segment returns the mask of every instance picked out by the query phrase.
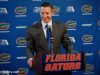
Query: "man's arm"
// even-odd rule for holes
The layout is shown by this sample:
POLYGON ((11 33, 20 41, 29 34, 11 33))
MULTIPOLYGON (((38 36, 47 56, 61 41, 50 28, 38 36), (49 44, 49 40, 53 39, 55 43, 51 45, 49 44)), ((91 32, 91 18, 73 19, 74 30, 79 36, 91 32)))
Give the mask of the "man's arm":
POLYGON ((27 30, 27 39, 26 37, 27 45, 26 53, 27 55, 28 61, 27 61, 30 67, 32 67, 33 56, 34 52, 33 54, 34 50, 34 44, 33 46, 34 42, 34 41, 31 35, 29 30, 27 30))
POLYGON ((66 23, 64 26, 64 31, 62 39, 63 45, 63 46, 66 50, 66 52, 72 52, 73 50, 71 41, 68 35, 66 23))

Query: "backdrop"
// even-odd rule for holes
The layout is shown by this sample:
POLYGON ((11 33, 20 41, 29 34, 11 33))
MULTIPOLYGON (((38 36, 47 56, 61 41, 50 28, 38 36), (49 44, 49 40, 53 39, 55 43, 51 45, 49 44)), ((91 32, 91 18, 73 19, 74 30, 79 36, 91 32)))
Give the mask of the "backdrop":
POLYGON ((45 1, 49 1, 50 2, 54 5, 55 9, 55 13, 53 17, 54 19, 59 20, 66 23, 68 28, 68 32, 74 48, 74 50, 79 51, 77 52, 84 51, 86 54, 86 70, 84 71, 72 71, 72 74, 75 75, 100 75, 100 69, 99 71, 100 65, 100 0, 0 0, 0 75, 17 75, 18 73, 24 75, 33 75, 33 72, 29 70, 29 67, 27 63, 26 52, 25 54, 26 46, 26 39, 25 41, 26 35, 26 30, 27 26, 30 26, 35 22, 40 19, 40 13, 39 15, 40 7, 41 3, 45 1))

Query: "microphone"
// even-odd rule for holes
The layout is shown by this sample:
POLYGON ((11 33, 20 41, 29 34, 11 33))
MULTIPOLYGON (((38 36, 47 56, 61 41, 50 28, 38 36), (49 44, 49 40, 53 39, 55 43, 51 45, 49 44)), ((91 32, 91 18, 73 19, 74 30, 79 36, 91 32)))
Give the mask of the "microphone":
POLYGON ((49 24, 48 26, 49 31, 51 34, 52 28, 49 24))
POLYGON ((53 51, 54 47, 54 37, 52 32, 52 28, 49 24, 48 26, 50 34, 50 53, 53 54, 54 54, 54 49, 53 51))

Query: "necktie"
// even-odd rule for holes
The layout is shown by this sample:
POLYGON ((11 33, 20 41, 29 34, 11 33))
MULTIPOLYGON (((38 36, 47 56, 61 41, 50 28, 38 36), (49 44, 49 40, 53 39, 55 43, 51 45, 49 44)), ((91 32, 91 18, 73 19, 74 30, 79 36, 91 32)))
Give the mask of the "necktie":
POLYGON ((46 39, 49 51, 50 51, 50 31, 48 25, 46 25, 46 39))

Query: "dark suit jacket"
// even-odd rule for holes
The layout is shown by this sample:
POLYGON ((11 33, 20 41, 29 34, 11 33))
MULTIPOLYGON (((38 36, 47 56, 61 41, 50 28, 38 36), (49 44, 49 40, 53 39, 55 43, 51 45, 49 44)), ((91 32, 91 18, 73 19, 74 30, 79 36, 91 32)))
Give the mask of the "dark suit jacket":
MULTIPOLYGON (((26 49, 27 56, 28 58, 32 58, 34 56, 34 52, 44 54, 44 53, 48 53, 49 54, 50 53, 48 49, 47 43, 45 37, 42 26, 41 21, 38 22, 33 25, 29 27, 28 26, 27 35, 27 51, 26 49)), ((67 31, 66 24, 56 21, 51 22, 53 23, 52 26, 52 32, 54 39, 54 43, 53 47, 54 45, 53 49, 54 47, 53 52, 56 53, 60 53, 61 52, 61 48, 62 44, 64 48, 65 48, 66 52, 71 52, 72 49, 71 42, 68 36, 67 31)), ((65 73, 64 74, 72 75, 71 74, 71 72, 69 71, 65 73)), ((61 75, 64 73, 53 73, 56 75, 61 75)), ((38 64, 41 64, 37 62, 40 62, 40 59, 36 61, 38 64)), ((39 74, 34 74, 37 75, 41 75, 39 74)), ((48 75, 46 74, 41 74, 44 75, 48 75)), ((33 70, 35 69, 33 68, 32 68, 33 70)), ((38 73, 37 71, 36 73, 38 73)))
MULTIPOLYGON (((39 22, 38 22, 33 25, 29 27, 28 26, 27 37, 27 54, 28 58, 33 57, 34 52, 40 53, 44 54, 42 53, 49 53, 48 50, 47 44, 43 30, 42 25, 40 20, 39 22)), ((67 52, 70 52, 72 49, 71 42, 68 36, 67 31, 66 24, 56 21, 51 22, 53 23, 52 26, 52 32, 54 39, 54 47, 53 52, 56 53, 60 53, 61 49, 61 45, 63 44, 63 46, 67 52)))

